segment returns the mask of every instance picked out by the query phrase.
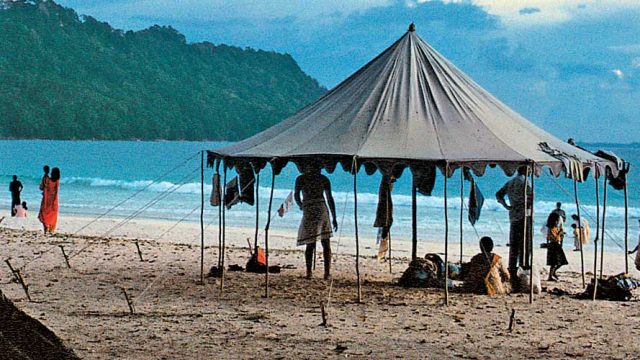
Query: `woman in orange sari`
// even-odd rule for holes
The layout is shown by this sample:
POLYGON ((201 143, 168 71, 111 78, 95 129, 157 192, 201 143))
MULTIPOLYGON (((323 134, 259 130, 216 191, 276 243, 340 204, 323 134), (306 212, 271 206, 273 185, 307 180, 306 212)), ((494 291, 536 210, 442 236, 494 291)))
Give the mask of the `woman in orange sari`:
POLYGON ((39 189, 43 191, 43 196, 39 213, 38 218, 43 225, 44 233, 55 233, 58 215, 58 194, 60 179, 60 171, 57 167, 52 169, 51 173, 51 177, 44 176, 39 189))

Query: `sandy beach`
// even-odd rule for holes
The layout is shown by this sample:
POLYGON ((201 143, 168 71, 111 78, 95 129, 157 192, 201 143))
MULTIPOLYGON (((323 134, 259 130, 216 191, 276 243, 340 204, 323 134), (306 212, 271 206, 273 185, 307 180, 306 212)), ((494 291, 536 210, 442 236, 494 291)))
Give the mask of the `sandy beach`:
MULTIPOLYGON (((387 263, 379 264, 374 258, 373 239, 362 239, 361 273, 363 280, 363 304, 356 304, 353 236, 335 234, 333 245, 336 254, 332 282, 320 279, 322 264, 320 260, 313 280, 304 279, 304 259, 300 248, 295 247, 295 234, 273 230, 270 237, 271 263, 291 267, 270 276, 270 298, 264 298, 264 275, 227 271, 223 292, 217 278, 206 278, 204 284, 198 284, 200 277, 199 224, 183 223, 178 225, 160 220, 135 220, 114 229, 122 219, 101 219, 72 237, 90 218, 61 216, 58 236, 43 237, 36 219, 5 219, 0 226, 2 257, 21 270, 33 301, 28 302, 21 286, 11 281, 11 274, 5 263, 0 268, 1 290, 19 307, 51 329, 83 359, 272 358, 314 358, 337 357, 374 358, 417 358, 434 357, 457 358, 563 358, 570 357, 633 358, 640 348, 631 339, 640 334, 640 322, 636 298, 630 302, 587 301, 541 293, 530 306, 526 294, 491 297, 451 292, 449 306, 444 306, 442 289, 405 289, 395 284, 408 262, 410 246, 408 242, 396 241, 391 274, 387 263), (322 326, 320 303, 328 301, 326 327, 322 326), (122 288, 132 299, 136 314, 131 315, 122 288), (512 308, 516 310, 513 331, 507 331, 512 308), (59 246, 63 244, 72 268, 67 268, 59 246), (144 261, 140 261, 133 239, 138 239, 144 261)), ((245 265, 248 258, 246 238, 253 239, 253 229, 229 228, 227 232, 227 264, 245 265)), ((542 283, 543 288, 559 288, 574 293, 581 292, 580 255, 565 246, 571 267, 560 270, 560 283, 542 283)), ((209 226, 206 234, 205 271, 217 262, 217 227, 209 226)), ((605 274, 616 274, 624 270, 623 254, 610 251, 606 256, 605 274)), ((443 242, 420 241, 419 254, 444 251, 443 242)), ((453 260, 459 259, 459 245, 451 233, 450 255, 453 260)), ((536 248, 534 262, 542 268, 546 251, 536 248)), ((589 247, 584 256, 586 269, 592 269, 593 249, 589 247)), ((476 253, 476 249, 466 245, 464 259, 476 253)), ((505 258, 509 249, 503 246, 495 250, 505 258)))

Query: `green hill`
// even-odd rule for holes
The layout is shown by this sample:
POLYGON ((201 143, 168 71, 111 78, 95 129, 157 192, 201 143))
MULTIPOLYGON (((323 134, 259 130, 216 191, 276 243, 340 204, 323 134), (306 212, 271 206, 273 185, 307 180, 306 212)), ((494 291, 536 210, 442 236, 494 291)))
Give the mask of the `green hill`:
POLYGON ((156 26, 136 32, 113 29, 110 25, 88 16, 79 17, 75 11, 46 0, 0 0, 0 138, 93 139, 137 139, 236 140, 249 136, 278 122, 317 98, 325 91, 316 81, 305 74, 290 55, 207 43, 188 43, 183 35, 172 28, 156 26))

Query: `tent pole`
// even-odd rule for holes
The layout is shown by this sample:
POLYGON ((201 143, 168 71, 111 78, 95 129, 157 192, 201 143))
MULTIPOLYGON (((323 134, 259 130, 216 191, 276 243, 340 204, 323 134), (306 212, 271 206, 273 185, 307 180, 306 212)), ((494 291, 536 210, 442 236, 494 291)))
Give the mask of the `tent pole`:
POLYGON ((362 298, 361 285, 359 263, 359 245, 358 222, 358 216, 357 212, 358 208, 357 195, 357 175, 358 169, 357 162, 357 158, 355 155, 353 158, 353 176, 354 198, 354 225, 355 231, 356 253, 356 266, 357 288, 357 302, 360 303, 362 302, 362 298))
POLYGON ((464 199, 464 167, 460 167, 460 212, 459 225, 460 247, 460 265, 463 261, 463 221, 464 199))
POLYGON ((389 237, 388 243, 389 247, 388 251, 389 261, 389 271, 391 275, 392 273, 392 262, 391 237, 391 233, 389 228, 388 239, 389 237))
POLYGON ((529 303, 532 304, 533 302, 534 287, 533 280, 533 266, 534 262, 533 245, 533 227, 534 221, 535 187, 535 163, 532 163, 531 168, 531 184, 532 190, 531 213, 531 226, 527 229, 529 229, 528 244, 530 251, 529 250, 530 262, 530 276, 529 278, 530 282, 529 303))
MULTIPOLYGON (((528 248, 528 212, 528 194, 527 189, 529 186, 529 165, 526 165, 524 189, 524 221, 523 234, 522 245, 520 249, 519 262, 521 267, 527 267, 529 261, 527 248, 528 248)), ((520 291, 523 289, 519 289, 520 291)))
POLYGON ((574 193, 577 211, 578 221, 578 237, 580 249, 581 267, 581 271, 582 285, 583 289, 586 285, 585 279, 584 258, 583 244, 584 239, 583 238, 584 230, 582 227, 582 221, 581 216, 579 199, 577 187, 577 181, 574 177, 574 193))
POLYGON ((259 170, 256 174, 256 178, 255 183, 256 181, 255 200, 256 209, 255 214, 255 224, 254 245, 254 250, 256 255, 256 259, 257 259, 257 255, 259 228, 259 191, 260 175, 259 170))
POLYGON ((412 175, 412 254, 412 260, 415 260, 417 257, 417 193, 415 184, 415 180, 412 175))
POLYGON ((605 168, 605 174, 603 182, 603 205, 602 216, 601 235, 600 258, 600 280, 602 280, 604 275, 603 272, 604 256, 605 234, 606 211, 607 203, 607 185, 608 181, 607 176, 607 171, 605 168))
POLYGON ((447 198, 448 192, 447 187, 448 183, 447 179, 449 174, 449 163, 447 162, 445 166, 444 187, 444 203, 445 237, 445 257, 444 261, 445 269, 444 290, 445 298, 445 304, 447 307, 449 303, 448 282, 448 278, 449 274, 448 267, 448 237, 449 233, 448 212, 448 202, 447 198))
POLYGON ((269 201, 267 219, 265 230, 265 259, 266 263, 265 282, 265 298, 269 298, 269 243, 268 243, 271 218, 272 205, 274 189, 275 181, 275 171, 272 164, 271 168, 272 172, 271 187, 269 201))
POLYGON ((629 224, 628 219, 629 221, 628 206, 628 191, 626 175, 625 174, 624 191, 624 217, 625 215, 624 222, 624 237, 625 245, 624 249, 625 253, 625 274, 628 274, 629 270, 628 257, 629 259, 628 252, 628 236, 629 224))
POLYGON ((598 245, 600 234, 600 213, 599 184, 599 180, 597 176, 597 168, 595 172, 596 174, 595 178, 596 206, 596 236, 594 242, 594 256, 593 279, 594 287, 593 296, 593 300, 596 301, 597 285, 598 281, 597 272, 598 250, 598 245))
POLYGON ((222 246, 220 252, 220 256, 221 258, 219 271, 220 275, 220 292, 222 293, 224 289, 225 265, 225 258, 226 236, 226 221, 225 216, 226 208, 226 193, 227 173, 226 162, 223 166, 223 186, 221 206, 222 208, 222 246))
POLYGON ((201 274, 200 278, 200 282, 204 285, 204 151, 201 151, 201 196, 200 219, 201 243, 201 253, 200 270, 201 274))
MULTIPOLYGON (((222 243, 222 210, 224 199, 223 194, 224 188, 226 184, 222 184, 221 188, 219 189, 221 198, 218 204, 218 269, 220 269, 222 259, 221 255, 222 243)), ((220 183, 219 176, 219 167, 220 163, 218 162, 216 166, 216 174, 218 174, 218 183, 220 183)))

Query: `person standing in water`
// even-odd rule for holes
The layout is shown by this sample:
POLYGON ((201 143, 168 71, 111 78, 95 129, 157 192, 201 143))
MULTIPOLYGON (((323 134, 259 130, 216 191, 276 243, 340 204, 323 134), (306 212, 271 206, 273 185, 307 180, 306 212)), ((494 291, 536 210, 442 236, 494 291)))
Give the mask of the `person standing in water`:
POLYGON ((11 216, 15 216, 15 208, 16 206, 21 204, 21 200, 20 196, 22 189, 23 191, 23 186, 22 184, 18 179, 16 175, 13 175, 13 180, 10 184, 9 186, 9 190, 11 193, 12 200, 11 205, 11 216))
POLYGON ((51 178, 45 173, 39 188, 43 191, 43 196, 39 213, 38 218, 43 225, 44 233, 54 233, 56 229, 58 214, 58 195, 60 180, 60 170, 56 167, 51 170, 51 178))
POLYGON ((298 230, 297 245, 306 245, 305 255, 306 267, 306 276, 308 279, 312 277, 312 266, 317 240, 320 240, 323 248, 324 268, 324 279, 330 278, 331 258, 330 238, 333 234, 327 207, 327 202, 333 219, 333 230, 337 231, 337 224, 334 200, 332 196, 330 183, 329 179, 320 172, 320 167, 316 164, 310 163, 304 165, 303 174, 298 177, 295 183, 294 198, 297 204, 303 210, 303 216, 298 230))

